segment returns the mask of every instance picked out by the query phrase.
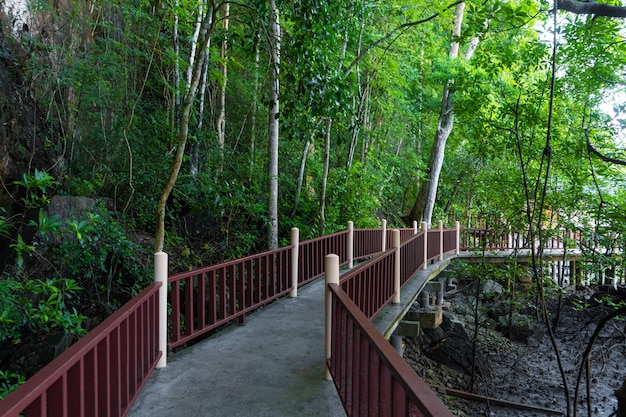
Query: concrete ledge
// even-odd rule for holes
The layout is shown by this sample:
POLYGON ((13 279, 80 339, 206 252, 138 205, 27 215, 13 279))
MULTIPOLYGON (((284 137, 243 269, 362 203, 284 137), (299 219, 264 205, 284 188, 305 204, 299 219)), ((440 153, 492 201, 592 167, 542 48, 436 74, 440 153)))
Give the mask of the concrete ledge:
POLYGON ((425 285, 431 280, 440 274, 444 269, 448 267, 452 260, 456 258, 456 254, 452 253, 444 256, 444 259, 428 266, 426 270, 421 269, 417 271, 401 289, 401 299, 399 304, 389 304, 373 319, 373 323, 377 330, 387 339, 389 339, 421 292, 425 285))
MULTIPOLYGON (((460 251, 458 258, 463 259, 469 262, 504 263, 510 262, 514 258, 520 263, 528 263, 532 261, 532 254, 530 249, 520 249, 518 250, 487 250, 483 252, 479 250, 473 251, 460 251)), ((543 259, 551 261, 559 261, 563 260, 563 249, 544 249, 543 254, 543 259)), ((581 251, 578 249, 567 249, 566 261, 578 260, 581 256, 581 251)))

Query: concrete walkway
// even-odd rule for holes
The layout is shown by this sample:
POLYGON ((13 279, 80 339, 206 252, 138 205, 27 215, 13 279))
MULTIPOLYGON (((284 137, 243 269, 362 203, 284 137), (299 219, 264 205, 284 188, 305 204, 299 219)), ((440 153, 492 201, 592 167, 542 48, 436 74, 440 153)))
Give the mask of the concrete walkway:
POLYGON ((129 413, 128 417, 212 416, 245 417, 252 416, 283 417, 306 416, 342 417, 346 415, 333 383, 324 379, 324 279, 320 279, 298 290, 298 298, 284 298, 248 316, 245 327, 234 325, 191 347, 169 356, 167 367, 153 372, 129 413))

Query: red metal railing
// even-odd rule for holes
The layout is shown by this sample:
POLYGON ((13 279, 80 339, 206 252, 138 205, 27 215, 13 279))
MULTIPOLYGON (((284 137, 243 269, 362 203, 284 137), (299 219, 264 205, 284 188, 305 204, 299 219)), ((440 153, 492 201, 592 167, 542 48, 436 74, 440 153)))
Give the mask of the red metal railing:
POLYGON ((354 232, 353 254, 355 259, 363 258, 382 251, 382 229, 355 229, 354 232))
MULTIPOLYGON (((324 259, 326 255, 333 253, 339 256, 340 265, 345 264, 348 260, 347 247, 348 231, 343 231, 306 241, 300 243, 299 249, 298 282, 299 286, 307 283, 321 276, 324 272, 324 259)), ((375 253, 370 251, 368 254, 375 253)))
POLYGON ((170 321, 171 330, 168 346, 171 349, 191 340, 237 318, 242 318, 246 313, 288 293, 291 289, 291 250, 294 246, 288 246, 283 248, 244 258, 175 275, 168 278, 171 287, 169 300, 171 308, 170 321))
MULTIPOLYGON (((492 250, 508 250, 531 249, 531 241, 527 233, 510 232, 504 229, 474 228, 469 229, 463 229, 461 232, 461 250, 475 250, 479 249, 492 250)), ((563 249, 565 238, 573 240, 577 242, 581 242, 581 235, 579 231, 574 232, 562 230, 560 236, 549 236, 544 238, 543 249, 563 249)), ((577 245, 570 244, 569 247, 572 248, 577 245)), ((538 239, 534 247, 538 247, 538 239)))
POLYGON ((456 250, 457 242, 457 229, 444 229, 443 234, 443 249, 444 253, 448 253, 456 250))
POLYGON ((161 355, 158 346, 158 290, 161 283, 153 283, 88 334, 82 338, 16 390, 0 402, 0 415, 4 417, 66 416, 95 417, 124 416, 129 409, 161 355))
POLYGON ((366 316, 370 319, 376 315, 392 298, 394 294, 393 285, 394 262, 396 253, 396 249, 392 248, 361 265, 346 273, 341 278, 340 283, 342 290, 346 292, 350 298, 366 316))
POLYGON ((392 241, 393 232, 394 230, 398 230, 400 234, 400 241, 403 242, 415 236, 415 230, 412 228, 402 228, 400 229, 395 228, 391 229, 387 229, 386 232, 386 246, 387 248, 391 247, 392 241))
POLYGON ((408 240, 403 243, 400 248, 401 260, 400 285, 404 286, 414 273, 424 265, 424 232, 420 232, 419 234, 408 240))
POLYGON ((332 332, 331 355, 328 366, 338 392, 348 416, 386 416, 449 417, 453 415, 403 359, 396 352, 343 290, 336 284, 329 285, 332 296, 332 332))
POLYGON ((440 229, 429 229, 427 237, 427 261, 430 261, 436 258, 440 255, 440 229))

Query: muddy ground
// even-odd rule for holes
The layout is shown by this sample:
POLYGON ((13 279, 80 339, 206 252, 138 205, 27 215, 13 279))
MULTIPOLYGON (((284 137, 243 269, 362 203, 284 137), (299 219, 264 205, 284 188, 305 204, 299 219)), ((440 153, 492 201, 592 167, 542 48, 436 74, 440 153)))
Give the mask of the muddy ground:
MULTIPOLYGON (((495 405, 491 402, 480 402, 461 399, 448 395, 441 389, 437 390, 440 397, 454 414, 460 416, 487 416, 508 417, 566 415, 567 408, 562 379, 546 327, 540 321, 529 330, 525 342, 510 340, 494 329, 494 320, 488 315, 489 302, 480 305, 479 323, 487 327, 479 326, 477 370, 472 384, 471 371, 474 300, 466 291, 458 291, 448 298, 451 313, 444 318, 448 326, 458 320, 467 332, 467 339, 459 343, 451 341, 466 338, 425 331, 419 338, 405 338, 405 359, 428 384, 435 387, 445 387, 482 394, 491 397, 555 411, 553 413, 536 410, 523 410, 495 405)), ((626 376, 626 321, 611 320, 601 333, 591 353, 590 381, 591 410, 589 414, 584 372, 579 389, 577 416, 611 417, 618 406, 614 393, 622 384, 626 376)), ((562 318, 555 332, 569 391, 570 406, 573 411, 574 390, 583 352, 596 326, 597 321, 611 309, 606 300, 602 304, 594 301, 607 296, 605 290, 593 293, 588 289, 582 292, 570 292, 563 303, 562 318), (590 304, 587 309, 574 308, 582 303, 590 304)), ((555 311, 557 303, 555 298, 549 300, 550 308, 555 311)), ((623 293, 619 295, 611 294, 613 300, 625 299, 623 293)), ((535 321, 537 315, 529 309, 529 319, 535 321)))

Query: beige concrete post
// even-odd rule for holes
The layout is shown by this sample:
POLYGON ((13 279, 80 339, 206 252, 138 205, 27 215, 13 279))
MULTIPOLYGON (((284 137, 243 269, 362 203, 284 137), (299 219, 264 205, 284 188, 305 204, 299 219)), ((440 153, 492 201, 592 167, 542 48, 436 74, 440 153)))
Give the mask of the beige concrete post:
POLYGON ((439 250, 439 260, 441 261, 443 260, 444 248, 444 241, 443 226, 443 222, 444 221, 440 220, 438 221, 439 235, 440 236, 439 241, 440 245, 439 250))
POLYGON ((348 228, 347 249, 348 267, 349 269, 353 268, 354 264, 354 248, 354 225, 352 221, 348 221, 348 228))
POLYGON ((325 257, 325 363, 324 361, 325 377, 326 380, 333 380, 328 366, 328 362, 331 357, 331 341, 332 319, 332 300, 331 293, 328 287, 329 284, 339 284, 339 257, 334 254, 330 254, 325 257))
POLYGON ((387 221, 388 220, 384 219, 382 221, 382 252, 386 251, 386 235, 387 225, 387 221))
POLYGON ((292 261, 291 269, 292 283, 291 281, 292 288, 289 294, 289 296, 293 298, 297 297, 298 293, 298 273, 299 251, 299 229, 295 227, 291 229, 291 244, 294 246, 291 253, 291 263, 292 261))
POLYGON ((401 266, 400 245, 400 232, 397 228, 392 231, 392 247, 396 248, 395 260, 394 269, 394 295, 392 301, 392 303, 396 304, 400 303, 400 270, 401 266))
POLYGON ((425 221, 421 221, 421 228, 424 233, 424 263, 422 267, 423 270, 427 269, 427 264, 428 264, 427 260, 428 252, 428 225, 425 221))
POLYGON ((156 368, 161 368, 166 367, 167 363, 167 301, 168 255, 163 252, 157 252, 154 256, 154 282, 161 282, 161 286, 159 290, 158 298, 159 330, 159 349, 161 353, 161 356, 156 365, 156 368))
POLYGON ((458 221, 455 222, 456 234, 456 254, 458 255, 460 252, 460 222, 458 221))
POLYGON ((413 221, 414 236, 415 235, 417 235, 419 231, 418 223, 417 221, 413 221))

